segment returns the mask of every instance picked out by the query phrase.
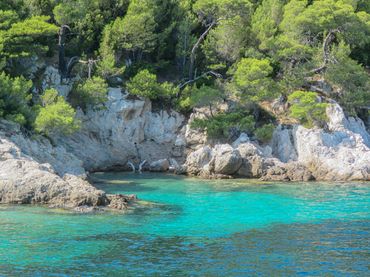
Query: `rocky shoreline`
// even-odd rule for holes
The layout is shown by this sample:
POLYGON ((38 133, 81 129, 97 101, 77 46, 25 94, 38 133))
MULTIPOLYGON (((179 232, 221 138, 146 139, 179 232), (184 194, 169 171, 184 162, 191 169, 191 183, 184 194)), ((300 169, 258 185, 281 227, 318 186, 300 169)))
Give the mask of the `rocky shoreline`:
POLYGON ((227 178, 231 176, 246 178, 259 178, 264 181, 370 181, 370 136, 361 120, 352 118, 347 119, 339 105, 333 104, 328 108, 327 113, 329 119, 328 130, 318 129, 307 129, 300 125, 288 126, 277 126, 272 140, 269 144, 262 146, 250 140, 246 134, 242 134, 233 144, 219 144, 212 146, 206 145, 189 154, 186 161, 184 170, 190 174, 208 178, 227 178))
MULTIPOLYGON (((53 144, 47 139, 40 136, 29 137, 15 124, 4 120, 0 121, 0 204, 46 204, 50 206, 81 210, 94 208, 125 209, 135 200, 136 196, 110 195, 93 187, 86 179, 88 172, 117 169, 122 170, 139 170, 157 172, 172 172, 208 178, 258 178, 264 181, 370 181, 370 136, 363 122, 357 118, 347 118, 339 105, 332 103, 326 111, 329 120, 327 129, 308 129, 298 125, 279 125, 275 130, 272 140, 267 144, 262 145, 242 133, 238 139, 229 143, 209 142, 204 133, 190 128, 190 122, 199 115, 195 112, 188 120, 182 115, 174 111, 163 111, 153 112, 150 101, 142 99, 132 99, 118 88, 110 88, 108 98, 104 109, 98 110, 78 111, 78 116, 82 123, 82 129, 71 136, 52 137, 53 144)), ((56 70, 45 70, 51 74, 47 86, 59 88, 59 77, 56 70)), ((63 95, 68 95, 69 85, 62 85, 63 95)))
POLYGON ((47 205, 51 207, 74 209, 81 212, 86 211, 91 211, 92 208, 97 209, 114 209, 122 210, 127 208, 131 202, 136 201, 136 196, 132 195, 110 195, 94 187, 85 180, 86 176, 85 170, 81 166, 81 162, 61 147, 53 147, 48 140, 43 138, 35 139, 26 138, 17 125, 6 121, 0 121, 0 204, 40 204, 47 205))

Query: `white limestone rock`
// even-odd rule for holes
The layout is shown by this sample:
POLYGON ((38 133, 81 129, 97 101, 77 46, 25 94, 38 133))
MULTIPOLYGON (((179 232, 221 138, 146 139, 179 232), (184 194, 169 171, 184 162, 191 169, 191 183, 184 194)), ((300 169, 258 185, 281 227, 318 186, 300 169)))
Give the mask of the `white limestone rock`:
POLYGON ((45 70, 43 79, 42 84, 42 89, 45 90, 51 88, 53 88, 57 90, 59 95, 64 97, 67 98, 72 89, 74 80, 62 80, 58 69, 52 66, 48 66, 45 70))
POLYGON ((213 163, 214 167, 212 171, 216 174, 228 175, 232 175, 236 173, 239 169, 242 163, 242 159, 240 154, 239 151, 228 144, 224 144, 220 145, 216 145, 213 149, 213 163))
POLYGON ((321 180, 370 180, 370 161, 369 136, 361 119, 347 119, 339 105, 334 105, 328 108, 327 113, 329 120, 329 132, 319 129, 307 129, 301 126, 296 126, 294 130, 294 135, 298 157, 298 161, 305 164, 313 169, 313 173, 316 179, 321 180))
POLYGON ((71 136, 61 136, 53 138, 61 145, 76 156, 83 161, 84 168, 88 170, 102 170, 126 165, 128 161, 132 161, 136 166, 145 159, 150 163, 159 159, 180 158, 184 155, 180 152, 184 150, 174 146, 179 139, 179 134, 184 121, 184 117, 175 111, 168 111, 152 112, 151 107, 151 102, 147 100, 135 99, 129 99, 127 93, 122 93, 119 88, 109 88, 108 101, 104 104, 106 108, 99 110, 94 110, 90 109, 85 113, 78 111, 78 117, 82 123, 82 129, 71 136))
POLYGON ((271 143, 272 145, 272 154, 283 162, 287 162, 296 161, 297 159, 297 154, 295 149, 294 140, 292 132, 292 129, 284 128, 283 126, 279 125, 275 130, 273 134, 273 138, 271 143))
POLYGON ((16 125, 1 121, 0 128, 0 204, 46 204, 55 207, 69 208, 84 207, 88 206, 92 207, 107 206, 110 204, 110 196, 92 186, 80 177, 69 173, 72 165, 76 163, 75 158, 71 155, 66 155, 59 153, 61 149, 54 149, 48 144, 44 144, 44 141, 32 141, 26 137, 22 138, 16 125), (55 155, 54 159, 49 164, 47 159, 55 155), (54 161, 60 157, 60 161, 56 162, 54 161), (65 168, 63 168, 61 163, 65 163, 65 168), (21 147, 16 143, 22 143, 21 147))

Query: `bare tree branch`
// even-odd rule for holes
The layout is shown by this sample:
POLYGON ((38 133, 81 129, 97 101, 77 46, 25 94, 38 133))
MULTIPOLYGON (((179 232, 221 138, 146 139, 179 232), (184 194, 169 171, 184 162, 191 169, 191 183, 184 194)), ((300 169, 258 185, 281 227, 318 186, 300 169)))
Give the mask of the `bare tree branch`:
POLYGON ((217 78, 222 78, 224 77, 220 74, 216 72, 212 71, 208 71, 199 76, 193 79, 187 81, 179 85, 178 88, 181 89, 185 87, 186 85, 196 82, 196 81, 209 75, 212 75, 216 77, 217 78))
POLYGON ((319 73, 326 69, 328 64, 330 61, 330 46, 333 41, 335 38, 335 34, 340 32, 340 30, 338 29, 333 29, 335 30, 330 30, 323 42, 323 64, 319 67, 310 71, 310 73, 315 73, 313 74, 319 73))
POLYGON ((189 74, 189 78, 190 80, 193 79, 194 64, 195 62, 196 56, 196 52, 199 47, 201 43, 205 38, 212 28, 217 25, 219 20, 213 20, 209 25, 208 27, 202 34, 194 45, 191 52, 190 59, 189 74))

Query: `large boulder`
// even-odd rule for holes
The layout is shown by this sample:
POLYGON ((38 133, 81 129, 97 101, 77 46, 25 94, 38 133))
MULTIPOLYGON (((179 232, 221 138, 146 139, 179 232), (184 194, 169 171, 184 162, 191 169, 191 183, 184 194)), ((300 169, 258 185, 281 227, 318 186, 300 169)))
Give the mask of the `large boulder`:
POLYGON ((187 158, 185 165, 187 173, 193 175, 198 175, 203 169, 206 165, 208 165, 212 158, 212 150, 209 146, 205 146, 195 151, 190 153, 187 158))
POLYGON ((149 170, 153 172, 165 172, 169 170, 170 166, 170 164, 168 160, 166 159, 160 159, 162 160, 155 161, 151 163, 150 164, 149 170))
POLYGON ((223 144, 221 145, 216 145, 213 150, 213 161, 214 165, 213 172, 216 174, 228 175, 232 175, 238 171, 242 163, 242 159, 240 154, 238 150, 227 144, 223 144))

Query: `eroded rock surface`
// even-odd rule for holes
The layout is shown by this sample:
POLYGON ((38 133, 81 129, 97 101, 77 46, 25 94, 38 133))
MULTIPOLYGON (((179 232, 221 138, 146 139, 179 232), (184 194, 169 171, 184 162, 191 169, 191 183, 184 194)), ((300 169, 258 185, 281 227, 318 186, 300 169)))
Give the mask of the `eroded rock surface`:
POLYGON ((74 156, 61 147, 53 148, 45 139, 33 140, 26 138, 20 131, 17 125, 4 121, 0 121, 0 203, 5 204, 46 204, 55 207, 83 209, 85 207, 107 207, 117 209, 121 209, 126 208, 128 203, 134 199, 130 196, 113 196, 105 194, 103 191, 97 189, 84 180, 85 172, 81 165, 83 163, 74 156))
POLYGON ((205 177, 212 177, 218 175, 229 175, 275 181, 307 181, 314 180, 339 181, 370 180, 370 136, 361 120, 353 118, 346 118, 343 111, 339 105, 333 104, 328 107, 327 114, 329 119, 328 130, 315 128, 310 130, 299 125, 291 126, 278 126, 275 131, 270 145, 261 146, 256 142, 251 141, 246 134, 242 134, 233 144, 213 145, 204 146, 188 155, 185 165, 188 173, 205 177))
POLYGON ((183 143, 178 135, 183 125, 185 118, 177 112, 171 111, 166 111, 152 112, 151 102, 147 100, 133 99, 129 99, 127 94, 123 93, 120 88, 110 88, 108 99, 104 109, 98 110, 89 110, 85 113, 78 111, 78 117, 82 122, 82 129, 70 137, 58 137, 54 138, 58 144, 62 146, 83 162, 83 167, 87 170, 103 170, 118 167, 124 169, 128 162, 132 162, 136 166, 142 161, 146 160, 149 164, 160 159, 167 159, 172 158, 179 159, 180 163, 183 156, 184 147, 183 143))

